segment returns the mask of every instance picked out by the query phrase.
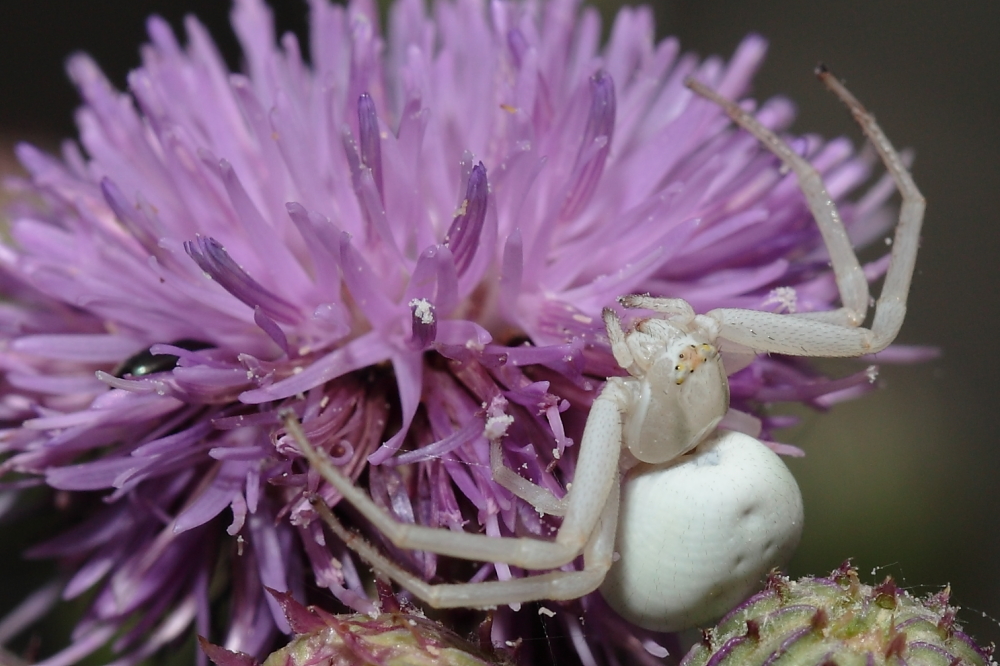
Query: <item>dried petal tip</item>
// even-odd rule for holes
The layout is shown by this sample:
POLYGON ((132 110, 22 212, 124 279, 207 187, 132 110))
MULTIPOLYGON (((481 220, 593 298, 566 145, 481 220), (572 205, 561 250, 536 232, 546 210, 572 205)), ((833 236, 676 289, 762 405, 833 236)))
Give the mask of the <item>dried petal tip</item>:
MULTIPOLYGON (((294 629, 308 626, 310 630, 296 635, 289 643, 266 658, 262 666, 303 666, 317 664, 356 664, 370 666, 500 666, 502 662, 487 659, 474 647, 441 625, 420 615, 402 611, 381 614, 374 618, 365 614, 333 615, 314 607, 303 607, 288 594, 270 591, 278 600, 294 629)), ((217 666, 257 666, 257 662, 247 655, 232 652, 201 639, 202 649, 217 666)))
POLYGON ((956 610, 943 601, 941 592, 917 599, 888 579, 875 587, 860 583, 855 569, 846 563, 825 578, 805 578, 778 586, 771 585, 731 612, 709 633, 711 640, 698 643, 685 657, 680 666, 752 666, 772 663, 858 665, 907 664, 985 666, 992 663, 990 650, 984 650, 962 631, 954 619, 956 610))

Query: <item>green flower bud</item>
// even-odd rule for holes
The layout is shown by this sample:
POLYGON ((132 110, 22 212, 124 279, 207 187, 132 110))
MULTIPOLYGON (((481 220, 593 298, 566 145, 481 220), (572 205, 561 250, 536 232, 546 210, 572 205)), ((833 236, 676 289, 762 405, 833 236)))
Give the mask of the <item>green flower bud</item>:
POLYGON ((492 666, 493 663, 478 655, 474 647, 438 623, 418 615, 399 613, 385 613, 374 618, 361 614, 337 616, 329 627, 307 634, 297 636, 285 647, 271 654, 264 662, 264 666, 305 666, 313 664, 383 666, 492 666))
MULTIPOLYGON (((373 617, 365 614, 333 615, 313 606, 303 607, 288 594, 269 590, 282 607, 295 635, 288 644, 267 657, 262 666, 501 666, 501 662, 489 659, 473 646, 442 625, 417 613, 400 610, 385 612, 373 617)), ((260 662, 249 655, 230 651, 200 638, 203 650, 217 666, 260 666, 260 662)))
POLYGON ((791 665, 877 666, 883 664, 907 664, 911 666, 986 666, 991 663, 992 646, 984 651, 962 631, 956 620, 957 609, 949 605, 949 588, 920 599, 897 587, 891 576, 877 586, 864 585, 859 580, 856 569, 846 563, 826 578, 804 578, 796 582, 773 573, 765 589, 732 611, 714 628, 704 632, 703 640, 688 653, 681 666, 748 666, 777 663, 791 665))

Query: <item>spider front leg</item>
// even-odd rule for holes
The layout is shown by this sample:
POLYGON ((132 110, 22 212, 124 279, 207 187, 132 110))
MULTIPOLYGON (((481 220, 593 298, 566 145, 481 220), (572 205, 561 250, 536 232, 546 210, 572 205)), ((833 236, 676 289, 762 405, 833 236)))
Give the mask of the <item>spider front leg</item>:
POLYGON ((763 145, 778 157, 786 167, 795 174, 808 206, 815 219, 831 257, 831 262, 842 301, 842 307, 835 311, 821 314, 823 321, 849 326, 858 326, 864 321, 869 301, 868 283, 855 254, 838 211, 825 187, 819 174, 811 164, 795 152, 788 144, 745 111, 733 101, 725 98, 698 81, 689 79, 686 84, 692 91, 718 105, 738 125, 753 135, 763 145))
MULTIPOLYGON (((504 581, 488 581, 476 583, 432 584, 405 570, 387 557, 357 533, 346 528, 326 505, 319 501, 313 502, 317 512, 331 530, 348 546, 380 574, 394 580, 433 608, 489 608, 533 601, 575 599, 594 591, 604 580, 613 560, 620 491, 616 480, 594 532, 583 550, 585 569, 578 571, 560 571, 504 581)), ((443 530, 434 530, 448 534, 457 534, 443 530)), ((494 541, 503 539, 488 537, 494 541)))
POLYGON ((326 507, 318 506, 317 510, 332 531, 371 565, 435 607, 491 606, 544 599, 573 599, 593 591, 601 582, 611 564, 618 509, 619 483, 618 463, 622 436, 621 419, 628 397, 616 382, 610 382, 595 401, 581 445, 573 487, 565 500, 565 518, 554 542, 522 537, 500 538, 397 522, 376 504, 367 493, 358 488, 309 442, 294 414, 288 411, 283 417, 285 428, 312 467, 397 547, 425 551, 469 560, 506 563, 532 570, 555 569, 568 563, 583 552, 585 565, 582 571, 559 571, 523 579, 485 583, 431 585, 400 568, 361 537, 346 529, 326 507))
POLYGON ((675 320, 685 325, 693 321, 696 315, 691 305, 682 299, 676 298, 655 297, 647 295, 625 295, 617 299, 625 308, 640 309, 647 309, 666 316, 669 319, 675 320))
POLYGON ((871 141, 901 193, 902 205, 893 243, 892 256, 871 329, 858 328, 865 318, 869 298, 867 283, 835 206, 816 171, 783 141, 737 105, 697 82, 688 80, 688 85, 694 92, 720 105, 735 122, 753 135, 795 173, 828 249, 843 305, 836 311, 787 315, 727 308, 712 310, 706 314, 720 323, 719 336, 759 351, 808 356, 856 356, 881 351, 894 340, 902 325, 917 252, 925 202, 898 154, 871 115, 825 68, 821 67, 816 73, 824 84, 846 104, 867 138, 871 141))

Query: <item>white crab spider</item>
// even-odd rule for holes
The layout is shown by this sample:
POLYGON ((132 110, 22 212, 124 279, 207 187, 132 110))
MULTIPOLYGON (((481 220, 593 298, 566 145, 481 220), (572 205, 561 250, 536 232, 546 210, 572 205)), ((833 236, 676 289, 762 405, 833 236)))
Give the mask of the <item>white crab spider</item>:
POLYGON ((870 329, 862 327, 869 301, 868 285, 838 213, 817 172, 789 146, 735 104, 693 80, 687 84, 696 93, 721 106, 730 117, 774 153, 796 175, 828 249, 843 307, 829 312, 783 314, 737 309, 717 309, 698 316, 684 300, 634 296, 619 299, 625 307, 651 310, 661 316, 643 320, 626 333, 612 309, 603 313, 615 360, 632 376, 609 379, 595 400, 583 434, 572 488, 561 500, 504 467, 498 441, 492 442, 491 463, 495 479, 541 512, 564 517, 553 542, 529 537, 499 538, 396 522, 310 445, 294 415, 285 415, 285 426, 313 467, 396 546, 471 560, 502 563, 549 572, 508 581, 432 585, 399 567, 356 533, 346 529, 324 504, 315 506, 332 531, 376 569, 434 607, 486 607, 530 601, 574 599, 600 588, 609 603, 634 623, 656 630, 675 630, 709 621, 750 593, 766 571, 783 563, 797 543, 802 525, 802 500, 792 475, 771 451, 749 435, 716 429, 728 409, 728 382, 718 349, 826 357, 857 356, 881 351, 893 341, 903 322, 925 203, 898 155, 873 118, 835 78, 821 67, 816 74, 847 106, 876 149, 901 193, 902 204, 889 268, 870 329), (559 570, 582 554, 584 565, 579 571, 559 570))

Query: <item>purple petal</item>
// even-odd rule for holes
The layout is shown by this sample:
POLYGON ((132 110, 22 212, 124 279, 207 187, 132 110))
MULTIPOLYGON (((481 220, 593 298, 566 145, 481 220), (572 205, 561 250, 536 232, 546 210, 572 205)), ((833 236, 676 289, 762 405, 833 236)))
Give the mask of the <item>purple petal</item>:
POLYGON ((203 524, 213 518, 229 505, 233 498, 234 494, 241 492, 249 463, 243 460, 227 460, 220 465, 213 481, 197 496, 193 498, 193 502, 178 515, 174 523, 173 529, 175 533, 181 533, 203 524))
POLYGON ((18 352, 46 358, 96 363, 115 363, 134 354, 142 348, 142 344, 123 336, 107 334, 40 334, 19 337, 11 344, 11 348, 18 352))
POLYGON ((598 71, 590 79, 591 106, 574 167, 570 176, 569 187, 559 215, 560 219, 565 220, 576 216, 589 201, 595 192, 597 183, 602 175, 611 146, 616 116, 616 104, 614 82, 606 71, 598 71))
POLYGON ((308 390, 347 373, 388 359, 393 352, 377 332, 370 332, 315 361, 301 372, 264 388, 247 391, 240 395, 240 401, 249 404, 256 404, 285 398, 308 390))
POLYGON ((342 232, 340 244, 344 281, 355 301, 375 328, 384 329, 398 316, 396 308, 383 291, 387 286, 384 276, 379 276, 367 260, 353 245, 349 233, 342 232))
POLYGON ((358 100, 359 145, 361 161, 364 166, 371 170, 373 181, 380 195, 384 197, 381 150, 381 132, 378 121, 374 102, 369 94, 363 93, 358 100))
POLYGON ((480 161, 471 171, 468 181, 465 196, 443 242, 451 251, 454 257, 457 272, 460 276, 468 269, 476 253, 487 212, 488 186, 486 170, 480 161))
POLYGON ((301 322, 301 315, 295 306, 270 292, 252 278, 235 262, 231 258, 221 244, 213 238, 198 236, 195 241, 185 241, 184 248, 198 266, 230 293, 251 308, 259 307, 272 318, 282 323, 295 324, 301 322))
POLYGON ((402 415, 402 423, 399 431, 384 443, 382 447, 368 458, 369 463, 373 465, 380 465, 397 452, 409 430, 420 401, 422 385, 423 361, 421 354, 402 354, 393 356, 392 360, 395 373, 401 403, 402 415))

